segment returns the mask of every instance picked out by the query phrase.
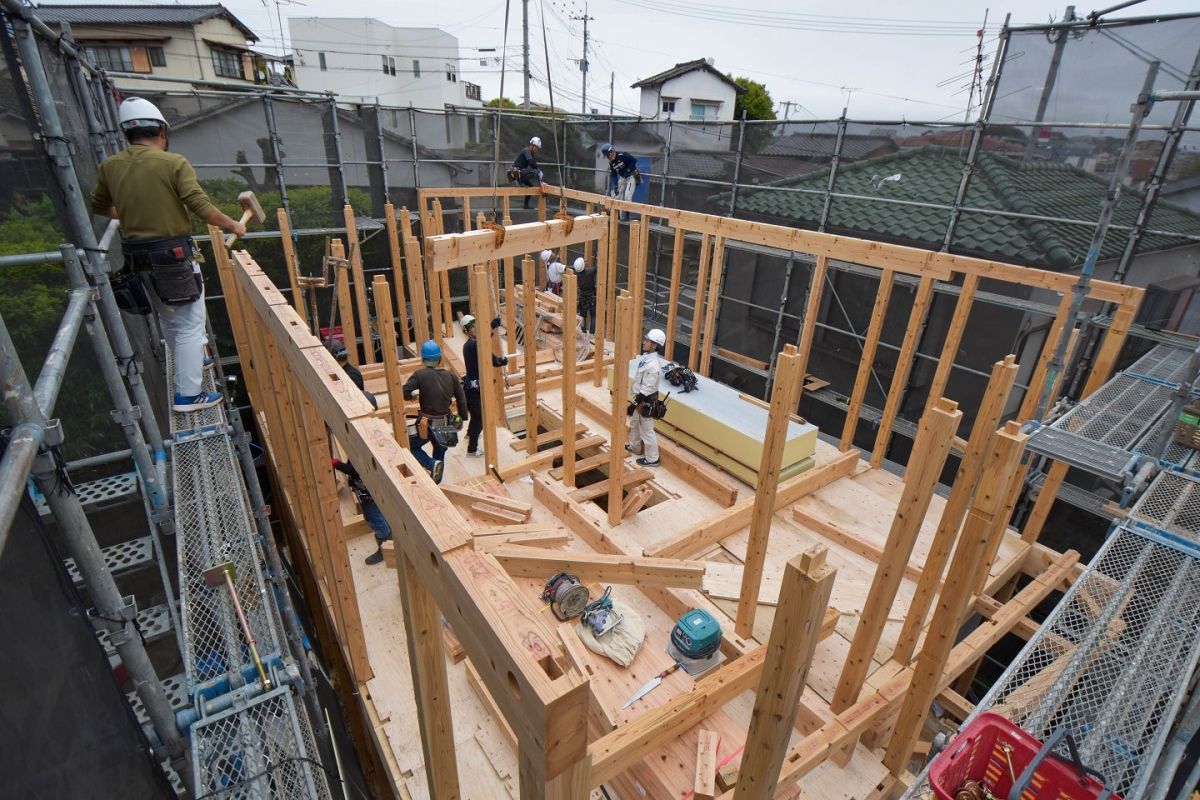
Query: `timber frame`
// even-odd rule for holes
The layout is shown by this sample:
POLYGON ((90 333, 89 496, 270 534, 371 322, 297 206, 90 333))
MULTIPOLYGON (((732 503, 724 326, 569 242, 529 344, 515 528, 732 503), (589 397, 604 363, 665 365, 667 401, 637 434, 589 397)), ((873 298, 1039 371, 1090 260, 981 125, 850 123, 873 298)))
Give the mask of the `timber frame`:
MULTIPOLYGON (((421 189, 418 206, 425 241, 413 237, 407 209, 386 208, 393 279, 375 278, 375 315, 384 344, 384 365, 362 353, 364 377, 386 376, 390 403, 375 412, 309 330, 302 302, 292 307, 247 253, 216 248, 216 261, 255 413, 303 558, 353 681, 362 690, 371 674, 329 459, 331 437, 354 463, 396 534, 394 554, 430 797, 461 797, 442 628, 444 618, 516 743, 522 798, 587 798, 592 787, 610 782, 744 692, 756 693, 743 761, 745 777, 718 796, 729 799, 778 797, 828 759, 841 764, 859 740, 878 752, 892 787, 903 781, 931 700, 963 710, 952 685, 1008 632, 1029 634, 1028 612, 1076 575, 1078 554, 1050 552, 1035 541, 1066 468, 1053 467, 1028 526, 1018 535, 1006 526, 1025 473, 1021 430, 1045 384, 1054 345, 1068 330, 1073 276, 996 262, 637 203, 561 188, 539 197, 539 222, 509 225, 508 203, 529 189, 421 189), (649 503, 648 476, 624 463, 626 370, 614 369, 611 405, 576 392, 583 382, 601 386, 607 364, 628 364, 641 338, 650 219, 661 220, 674 231, 671 297, 677 297, 684 234, 700 234, 702 268, 691 356, 698 370, 710 367, 726 245, 744 241, 816 258, 799 345, 779 354, 759 483, 739 502, 737 484, 682 447, 664 441, 662 463, 725 508, 644 552, 628 552, 612 533, 649 503), (595 688, 577 655, 515 579, 569 569, 591 578, 638 587, 662 612, 675 616, 708 601, 698 593, 707 570, 701 555, 718 541, 747 527, 751 530, 736 622, 724 625, 726 664, 649 712, 589 735, 595 688), (819 548, 786 563, 770 637, 753 638, 756 603, 773 520, 779 511, 883 461, 935 282, 962 279, 962 288, 919 434, 885 548, 871 548, 844 531, 827 533, 879 565, 832 702, 814 713, 801 697, 816 645, 833 631, 830 591, 837 577, 819 548), (467 271, 472 313, 482 320, 503 317, 503 339, 481 324, 480 351, 509 354, 508 369, 481 358, 486 478, 500 482, 532 474, 534 498, 562 523, 558 529, 528 524, 527 503, 435 485, 408 450, 400 382, 414 364, 402 356, 427 336, 441 341, 454 335, 447 278, 453 269, 467 271), (1015 371, 1013 357, 997 363, 928 560, 914 568, 909 559, 944 460, 955 442, 961 410, 942 394, 982 279, 1034 286, 1061 294, 1059 309, 1016 422, 1002 419, 1015 371), (798 406, 828 263, 835 259, 879 270, 879 292, 840 448, 794 478, 777 480, 782 432, 798 406), (542 369, 532 337, 537 278, 531 253, 577 245, 597 260, 596 350, 591 359, 553 369, 542 369), (911 275, 920 281, 877 437, 864 465, 850 443, 895 276, 911 275), (904 577, 920 579, 918 598, 891 659, 871 670, 880 630, 904 577), (503 463, 494 429, 505 426, 505 402, 523 405, 526 452, 521 462, 503 463), (472 227, 471 200, 495 197, 503 201, 503 235, 494 227, 472 227), (408 304, 413 333, 395 341, 391 287, 401 310, 408 304), (464 233, 441 233, 442 203, 460 205, 464 233), (472 515, 481 504, 503 539, 486 544, 472 515), (623 230, 629 236, 628 282, 617 287, 617 255, 623 230), (547 201, 582 205, 587 214, 546 218, 547 201), (605 467, 606 485, 576 488, 576 474, 605 467), (560 416, 538 403, 538 391, 561 390, 560 416), (595 552, 558 551, 566 529, 595 552), (965 617, 979 611, 985 621, 954 644, 965 617), (524 343, 515 340, 517 300, 522 300, 524 343), (597 434, 575 420, 578 411, 602 423, 597 434), (626 227, 617 222, 619 210, 642 215, 626 227), (1022 573, 1034 579, 1018 593, 1010 588, 1022 573), (589 501, 606 493, 605 512, 589 501), (999 558, 1005 538, 1018 543, 999 558)), ((1143 291, 1134 287, 1094 280, 1087 296, 1118 308, 1087 382, 1088 393, 1108 379, 1143 291)), ((339 283, 347 330, 370 324, 350 207, 348 264, 356 289, 339 283)), ((575 280, 558 306, 565 344, 575 313, 575 280)), ((712 735, 700 737, 701 763, 711 764, 712 735)), ((675 303, 671 302, 667 353, 675 343, 675 303)), ((370 728, 374 722, 369 701, 360 708, 370 728)), ((294 254, 288 258, 289 279, 296 281, 294 254)))

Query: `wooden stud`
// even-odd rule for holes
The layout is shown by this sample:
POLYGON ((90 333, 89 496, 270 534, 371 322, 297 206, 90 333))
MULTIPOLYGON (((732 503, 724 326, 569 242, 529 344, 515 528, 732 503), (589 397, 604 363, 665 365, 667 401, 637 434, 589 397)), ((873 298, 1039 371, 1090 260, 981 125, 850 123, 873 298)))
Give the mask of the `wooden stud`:
POLYGON ((861 613, 856 631, 831 706, 835 713, 843 712, 857 701, 902 579, 904 566, 910 557, 950 447, 950 441, 956 431, 962 416, 955 403, 944 398, 922 417, 905 477, 904 488, 892 523, 884 550, 886 558, 879 566, 861 613))
POLYGON ((638 257, 640 253, 640 237, 642 233, 642 225, 637 221, 628 226, 628 257, 626 287, 626 292, 630 295, 632 302, 633 315, 630 325, 622 329, 623 335, 630 338, 630 352, 635 354, 639 352, 639 347, 641 332, 642 307, 638 305, 638 296, 637 287, 639 279, 638 257))
MULTIPOLYGON (((577 349, 577 277, 574 269, 568 269, 563 276, 563 297, 562 362, 563 372, 561 390, 562 414, 562 429, 566 431, 574 431, 575 425, 576 367, 577 349)), ((563 438, 563 483, 568 487, 575 487, 576 469, 575 436, 569 435, 563 438)))
MULTIPOLYGON (((801 696, 819 637, 819 633, 832 590, 837 571, 825 565, 826 550, 822 547, 816 547, 789 560, 785 567, 781 592, 767 650, 767 657, 752 713, 744 752, 733 800, 767 800, 774 795, 801 696)), ((790 385, 784 392, 791 394, 790 385)))
POLYGON ((431 338, 441 344, 444 336, 444 326, 449 324, 449 320, 443 320, 442 285, 439 274, 434 271, 432 266, 431 239, 441 234, 442 208, 439 200, 433 199, 430 213, 422 213, 422 221, 424 264, 424 272, 432 323, 431 328, 431 338))
POLYGON ((391 304, 391 295, 387 280, 379 274, 373 281, 376 316, 380 328, 383 360, 389 401, 389 413, 395 438, 403 447, 408 448, 407 422, 399 368, 399 356, 394 331, 393 312, 391 304))
POLYGON ((374 351, 373 335, 371 329, 361 251, 357 228, 357 220, 352 206, 346 204, 343 209, 348 242, 350 266, 354 287, 354 295, 359 318, 358 322, 362 337, 364 364, 372 364, 376 362, 374 351))
POLYGON ((616 350, 614 365, 610 430, 610 458, 609 469, 610 481, 607 512, 609 524, 615 527, 620 524, 622 517, 623 501, 621 480, 612 479, 622 475, 626 440, 626 418, 625 408, 628 401, 629 387, 629 365, 634 356, 630 348, 629 330, 633 323, 634 314, 633 299, 628 292, 623 292, 617 300, 617 323, 614 335, 616 350))
POLYGON ((829 260, 824 256, 818 256, 814 265, 805 307, 805 315, 797 349, 801 358, 799 373, 799 384, 794 390, 798 408, 803 393, 804 380, 811 358, 811 350, 815 335, 816 322, 819 315, 829 260))
MULTIPOLYGON (((505 301, 504 307, 506 356, 511 357, 506 369, 507 374, 512 374, 516 369, 516 361, 512 356, 518 352, 518 344, 516 339, 517 327, 516 294, 516 257, 506 257, 503 262, 505 301)), ((506 217, 505 225, 510 224, 506 217)))
POLYGON ((704 304, 704 294, 706 290, 711 253, 710 248, 710 234, 704 233, 701 239, 698 270, 689 348, 688 369, 694 372, 698 367, 701 342, 701 327, 704 304))
POLYGON ((593 385, 599 386, 603 383, 604 375, 601 356, 605 353, 605 342, 610 339, 609 333, 611 329, 608 325, 609 296, 611 291, 610 270, 612 254, 615 249, 613 245, 613 215, 609 213, 607 235, 598 239, 597 260, 595 321, 593 385))
POLYGON ((499 455, 497 427, 502 422, 503 410, 496 391, 497 368, 493 364, 492 355, 495 351, 494 338, 496 334, 489 323, 492 317, 490 310, 490 284, 489 271, 484 264, 476 264, 469 269, 469 285, 472 309, 476 311, 477 353, 483 420, 482 434, 484 450, 485 474, 500 464, 499 455))
POLYGON ((467 505, 477 502, 482 502, 514 512, 522 517, 522 522, 526 522, 532 514, 532 505, 523 501, 481 490, 452 484, 442 484, 439 489, 453 502, 467 505))
POLYGON ((793 346, 788 345, 776 360, 776 380, 773 387, 771 403, 758 474, 759 480, 755 495, 741 587, 741 595, 737 609, 735 630, 740 637, 747 638, 752 637, 761 582, 778 488, 783 452, 787 437, 797 372, 802 358, 793 346))
POLYGON ((283 253, 292 295, 292 304, 299 315, 307 321, 307 311, 305 307, 304 298, 299 286, 299 274, 298 263, 291 231, 287 210, 283 208, 277 208, 277 216, 283 253))
POLYGON ((930 386, 926 409, 930 409, 933 405, 945 392, 973 304, 979 281, 979 275, 967 274, 964 278, 951 322, 944 341, 939 362, 930 386))
POLYGON ((1069 318, 1074 297, 1071 293, 1066 293, 1061 297, 1055 316, 1049 326, 1033 375, 1025 392, 1017 419, 1022 422, 1030 420, 1035 412, 1043 391, 1048 374, 1048 369, 1061 338, 1073 326, 1069 318))
POLYGON ((725 267, 725 238, 719 235, 716 237, 710 272, 710 280, 707 292, 707 305, 704 319, 701 349, 700 372, 711 377, 711 362, 713 346, 716 336, 717 316, 720 304, 720 289, 725 267))
POLYGON ((412 342, 409 331, 406 294, 398 232, 394 205, 390 202, 385 205, 385 224, 395 290, 397 307, 401 320, 400 330, 402 350, 407 351, 412 342))
POLYGON ((1010 421, 1003 429, 994 433, 990 439, 986 464, 981 473, 977 492, 966 522, 915 669, 912 686, 906 694, 898 722, 883 760, 893 775, 899 775, 906 768, 930 704, 938 694, 944 671, 960 627, 971 603, 976 563, 989 548, 989 537, 1002 536, 1002 528, 993 524, 1002 510, 1007 495, 1008 477, 1016 467, 1027 438, 1020 430, 1020 424, 1010 421))
MULTIPOLYGON (((343 340, 351 364, 358 366, 362 361, 358 348, 358 338, 349 283, 350 279, 350 270, 345 267, 337 267, 335 273, 332 277, 335 283, 339 317, 343 333, 343 340)), ((330 241, 330 255, 336 259, 345 259, 345 253, 342 242, 338 239, 334 239, 330 241)), ((333 330, 328 334, 333 337, 333 330)))
POLYGON ((663 559, 579 552, 566 552, 513 544, 493 548, 490 553, 514 576, 544 579, 549 575, 564 571, 574 574, 586 583, 597 582, 636 586, 664 586, 687 589, 698 589, 702 587, 705 568, 704 562, 663 559))
POLYGON ((428 306, 425 286, 423 265, 420 248, 420 244, 412 232, 410 215, 407 208, 402 207, 400 211, 400 227, 409 284, 409 294, 412 299, 412 319, 417 347, 430 338, 428 306))
POLYGON ((840 442, 840 448, 844 451, 849 450, 852 446, 866 392, 869 385, 879 341, 882 330, 894 283, 894 270, 884 269, 881 275, 870 321, 863 346, 854 387, 846 417, 840 442))
POLYGON ((710 730, 701 730, 699 734, 693 791, 695 800, 713 800, 716 794, 716 778, 718 759, 718 750, 720 742, 720 735, 710 730))
POLYGON ((648 266, 650 237, 650 218, 647 214, 641 218, 636 261, 637 267, 637 277, 633 292, 635 299, 635 329, 639 338, 644 330, 645 306, 645 298, 648 281, 648 266))
POLYGON ((917 290, 905 335, 897 360, 895 372, 890 386, 870 461, 872 467, 879 467, 885 456, 891 439, 892 429, 899 412, 899 406, 905 392, 934 289, 934 279, 927 276, 922 278, 917 290))
POLYGON ((532 457, 537 451, 537 395, 536 372, 536 326, 534 300, 534 289, 535 283, 533 258, 526 256, 522 261, 523 297, 524 390, 525 440, 527 453, 532 457))
POLYGON ((684 232, 681 228, 676 228, 672 253, 672 264, 670 277, 667 316, 666 342, 664 351, 666 360, 671 361, 673 357, 678 315, 678 304, 680 295, 683 253, 685 239, 684 232))
POLYGON ((960 462, 949 499, 942 513, 893 655, 894 660, 906 665, 915 651, 917 641, 960 528, 969 506, 984 465, 987 445, 1002 417, 1019 369, 1014 357, 1010 355, 994 365, 985 393, 976 413, 969 442, 960 462))

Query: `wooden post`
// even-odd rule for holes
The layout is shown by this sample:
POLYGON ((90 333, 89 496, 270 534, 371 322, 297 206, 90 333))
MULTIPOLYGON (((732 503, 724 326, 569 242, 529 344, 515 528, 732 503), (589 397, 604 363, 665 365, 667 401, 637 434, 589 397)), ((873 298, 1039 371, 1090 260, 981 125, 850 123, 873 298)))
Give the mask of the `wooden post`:
POLYGON ((478 264, 469 268, 469 282, 470 304, 476 315, 477 354, 482 412, 485 474, 499 465, 499 456, 496 428, 503 410, 498 403, 499 398, 495 389, 496 369, 493 365, 492 357, 495 351, 494 342, 495 333, 490 324, 490 276, 486 265, 478 264))
MULTIPOLYGON (((332 277, 336 287, 335 291, 338 305, 339 318, 343 332, 343 339, 350 363, 358 367, 362 363, 358 350, 357 333, 349 283, 350 277, 350 270, 346 267, 337 267, 336 271, 332 277)), ((336 259, 344 259, 345 255, 342 242, 337 238, 330 240, 330 252, 332 257, 336 259)), ((332 329, 329 334, 332 339, 333 333, 332 329)))
MULTIPOLYGON (((505 341, 506 355, 511 355, 516 353, 518 349, 516 338, 517 325, 516 306, 516 257, 508 257, 503 260, 504 283, 505 289, 505 320, 506 332, 505 341)), ((511 359, 505 372, 513 373, 516 368, 516 359, 511 359)), ((506 217, 505 224, 510 224, 506 217)))
POLYGON ((547 217, 547 202, 545 194, 539 194, 537 197, 538 210, 537 208, 538 217, 538 221, 545 222, 547 217))
POLYGON ((462 228, 463 232, 468 232, 472 230, 471 209, 471 202, 469 196, 464 196, 460 198, 462 218, 462 228))
POLYGON ((387 280, 381 274, 373 279, 374 296, 376 307, 376 316, 380 329, 384 370, 386 378, 389 403, 389 413, 395 439, 403 447, 408 448, 407 424, 405 414, 405 402, 403 396, 399 367, 399 355, 394 332, 393 311, 391 303, 391 296, 387 280))
POLYGON ((645 298, 648 281, 648 265, 650 238, 650 219, 649 215, 642 215, 638 242, 637 267, 637 281, 635 285, 635 328, 639 337, 644 332, 645 307, 645 298))
POLYGON ((356 224, 356 218, 352 206, 344 205, 344 217, 346 228, 351 272, 354 283, 354 294, 359 318, 358 322, 362 335, 362 344, 365 364, 375 364, 374 345, 370 321, 360 244, 356 224))
POLYGON ((397 550, 397 571, 410 665, 429 797, 461 798, 458 779, 450 694, 442 634, 442 616, 432 596, 406 554, 397 550))
POLYGON ((527 255, 522 261, 523 293, 523 351, 524 387, 525 439, 527 454, 532 455, 537 452, 537 437, 538 433, 537 414, 536 357, 536 323, 534 303, 535 290, 534 261, 527 255))
POLYGON ((308 322, 307 312, 298 279, 299 275, 298 264, 287 211, 283 208, 277 208, 277 216, 285 264, 287 269, 289 284, 292 294, 292 304, 301 318, 308 322))
MULTIPOLYGON (((724 272, 725 238, 717 234, 710 272, 710 279, 707 295, 707 305, 704 319, 700 368, 701 373, 705 375, 711 375, 711 358, 717 323, 717 315, 720 303, 720 287, 724 272)), ((802 383, 802 374, 800 379, 802 383)))
POLYGON ((614 335, 616 347, 613 369, 613 385, 611 397, 612 416, 610 434, 609 486, 607 502, 608 523, 615 527, 621 523, 623 511, 623 474, 626 438, 626 406, 628 402, 629 388, 628 367, 634 355, 631 351, 628 330, 633 324, 634 313, 633 299, 628 292, 623 292, 617 299, 617 323, 614 335))
POLYGON ((1017 419, 1021 422, 1029 421, 1035 412, 1045 385, 1049 365, 1061 339, 1072 326, 1069 317, 1073 299, 1072 293, 1068 292, 1062 295, 1054 318, 1050 324, 1037 363, 1022 401, 1017 419))
POLYGON ((704 233, 701 240, 697 278, 689 348, 688 369, 694 372, 698 367, 701 342, 701 327, 704 297, 704 293, 706 289, 710 259, 710 234, 704 233))
POLYGON ((577 275, 573 269, 568 269, 563 275, 563 294, 562 315, 563 323, 562 380, 561 387, 562 411, 563 481, 565 486, 573 488, 575 484, 575 414, 577 339, 577 275))
POLYGON ((896 369, 890 386, 870 462, 871 466, 878 467, 884 459, 891 437, 893 426, 899 412, 899 406, 908 382, 921 332, 924 327, 926 316, 933 293, 934 281, 933 277, 925 276, 921 280, 917 290, 904 339, 897 360, 896 369))
POLYGON ((939 362, 929 389, 926 411, 944 394, 973 304, 979 281, 978 274, 972 273, 965 275, 952 319, 944 341, 939 362))
POLYGON ((637 343, 641 334, 641 322, 643 315, 643 307, 638 300, 639 268, 640 240, 643 227, 640 222, 636 221, 629 225, 627 280, 627 291, 632 299, 633 317, 630 325, 622 329, 624 335, 630 339, 629 345, 632 353, 637 353, 639 349, 637 343))
POLYGON ((771 633, 762 677, 757 690, 738 779, 733 796, 734 800, 767 800, 774 796, 800 701, 836 576, 836 570, 825 565, 826 548, 817 546, 789 560, 785 567, 779 600, 771 633))
MULTIPOLYGON (((449 279, 449 269, 437 273, 439 284, 439 296, 441 304, 441 320, 445 336, 453 336, 453 317, 451 309, 451 295, 449 279)), ((436 214, 434 222, 438 235, 443 235, 445 231, 445 219, 441 209, 440 201, 434 200, 434 206, 436 214)))
POLYGON ((894 660, 906 665, 915 651, 916 644, 964 517, 967 512, 984 464, 989 439, 1000 422, 1019 369, 1014 356, 1010 355, 995 365, 974 421, 969 442, 961 460, 949 499, 944 508, 893 655, 894 660))
POLYGON ((921 420, 905 477, 904 487, 884 549, 884 558, 880 563, 863 609, 831 706, 835 713, 841 713, 857 701, 901 582, 940 474, 962 415, 953 401, 943 398, 921 420))
POLYGON ((822 255, 817 257, 813 270, 805 308, 805 315, 799 343, 797 347, 801 360, 801 364, 795 389, 796 407, 798 407, 802 396, 804 381, 810 359, 816 324, 819 313, 827 271, 828 258, 822 255))
POLYGON ((696 768, 694 774, 694 800, 714 800, 717 792, 716 781, 720 735, 710 730, 700 730, 698 739, 696 768))
POLYGON ((870 321, 863 346, 854 388, 849 405, 840 443, 840 448, 844 451, 852 447, 861 409, 870 380, 876 353, 894 282, 894 270, 884 269, 881 275, 870 321))
POLYGON ((394 205, 390 202, 385 205, 385 216, 386 234, 388 238, 393 277, 393 284, 395 288, 397 307, 401 317, 400 331, 402 344, 405 351, 412 342, 409 331, 407 308, 407 300, 405 290, 400 248, 394 205))
POLYGON ((440 201, 435 198, 431 203, 432 211, 422 215, 425 259, 424 268, 432 323, 431 338, 441 344, 444 334, 442 311, 442 284, 440 275, 432 270, 432 259, 428 257, 431 249, 428 238, 441 234, 442 210, 440 201))
POLYGON ((607 308, 604 319, 604 329, 606 337, 616 345, 615 332, 616 308, 616 299, 619 293, 618 282, 619 233, 620 229, 617 212, 609 210, 609 228, 607 262, 607 272, 605 279, 607 308))
POLYGON ((609 212, 608 235, 599 240, 597 254, 597 277, 595 318, 596 328, 594 336, 595 348, 593 379, 594 386, 600 386, 604 379, 604 368, 602 356, 605 352, 606 342, 611 339, 611 328, 608 323, 609 309, 609 296, 612 290, 612 282, 610 278, 613 254, 615 250, 614 237, 615 214, 609 212))
POLYGON ((673 357, 677 323, 684 242, 684 230, 676 227, 672 255, 672 264, 668 297, 666 341, 664 353, 666 360, 671 361, 673 357))
POLYGON ((1003 526, 993 524, 1003 507, 1007 493, 1008 477, 1017 465, 1027 437, 1020 433, 1020 424, 1010 421, 1005 428, 992 434, 986 465, 982 472, 975 498, 968 516, 915 669, 911 686, 904 699, 898 722, 886 752, 884 762, 892 774, 898 776, 906 768, 930 705, 937 694, 944 670, 963 619, 973 597, 972 581, 977 560, 989 549, 989 536, 1002 535, 1003 526))
POLYGON ((801 358, 794 346, 788 345, 778 356, 770 409, 763 444, 753 509, 736 618, 735 630, 738 636, 749 639, 752 635, 774 508, 784 447, 793 406, 795 375, 800 366, 801 358))
POLYGON ((412 299, 412 307, 411 314, 417 346, 430 339, 428 316, 428 301, 426 295, 423 264, 421 255, 420 244, 412 232, 410 215, 407 208, 402 207, 400 211, 401 216, 400 224, 409 284, 409 294, 412 299))
MULTIPOLYGON (((583 257, 586 265, 593 263, 594 249, 594 243, 591 239, 583 243, 583 257)), ((586 203, 584 208, 586 216, 594 213, 594 204, 590 203, 586 203)))

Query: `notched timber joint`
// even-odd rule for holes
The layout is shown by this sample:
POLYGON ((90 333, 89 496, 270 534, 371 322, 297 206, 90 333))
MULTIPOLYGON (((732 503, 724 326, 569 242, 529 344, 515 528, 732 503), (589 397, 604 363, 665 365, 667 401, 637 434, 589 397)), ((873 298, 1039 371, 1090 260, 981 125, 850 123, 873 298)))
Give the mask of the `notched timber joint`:
POLYGON ((565 226, 565 234, 569 236, 573 232, 574 219, 569 213, 564 202, 560 207, 554 218, 563 222, 565 226))
POLYGON ((498 248, 502 246, 504 242, 506 233, 506 229, 504 225, 496 223, 494 217, 490 220, 483 220, 478 223, 478 227, 492 231, 495 236, 495 247, 498 248))

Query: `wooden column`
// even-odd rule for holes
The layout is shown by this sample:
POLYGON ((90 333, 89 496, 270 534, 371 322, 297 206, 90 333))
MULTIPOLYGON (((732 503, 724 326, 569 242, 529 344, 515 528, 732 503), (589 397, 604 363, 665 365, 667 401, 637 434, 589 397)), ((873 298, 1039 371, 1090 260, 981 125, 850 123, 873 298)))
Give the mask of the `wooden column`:
POLYGON ((673 248, 667 314, 666 342, 664 351, 665 357, 668 361, 673 360, 678 314, 683 253, 685 240, 683 228, 676 228, 673 248))
POLYGON ((382 276, 376 276, 373 281, 376 315, 380 329, 384 370, 389 401, 389 414, 395 439, 403 448, 408 448, 406 415, 399 366, 399 355, 394 330, 394 318, 388 281, 382 276))
POLYGON ((639 338, 644 331, 645 307, 645 298, 648 281, 648 265, 650 238, 650 218, 647 214, 640 219, 640 230, 638 242, 637 267, 637 281, 634 294, 635 298, 636 328, 639 338))
POLYGON ((752 635, 775 502, 784 447, 794 399, 795 375, 800 366, 801 357, 793 346, 789 345, 778 356, 769 414, 763 444, 739 599, 735 629, 738 636, 749 639, 752 635))
POLYGON ((538 207, 537 211, 538 215, 538 221, 545 222, 547 217, 547 201, 545 195, 539 193, 537 197, 537 203, 538 207))
POLYGON ((855 434, 866 392, 870 381, 876 353, 894 282, 894 270, 884 269, 881 275, 870 321, 863 346, 854 388, 852 393, 839 447, 844 451, 852 447, 855 434))
POLYGON ((447 674, 442 632, 442 616, 432 596, 406 554, 397 547, 397 571, 414 694, 429 797, 456 799, 461 797, 458 779, 450 691, 447 674))
MULTIPOLYGON (((350 268, 339 266, 331 277, 335 284, 339 318, 343 332, 343 339, 350 363, 358 367, 362 363, 358 350, 356 325, 349 283, 350 279, 350 268)), ((345 254, 342 242, 337 238, 330 240, 330 255, 336 259, 345 259, 345 254)), ((330 331, 331 339, 334 333, 330 331)))
POLYGON ((689 349, 688 368, 694 372, 698 369, 701 341, 701 328, 704 298, 704 294, 707 285, 710 260, 710 234, 704 233, 701 240, 699 261, 689 349))
MULTIPOLYGON (((451 309, 451 293, 449 279, 449 270, 444 270, 437 273, 439 284, 439 296, 441 304, 441 318, 445 336, 453 336, 453 317, 451 309)), ((441 203, 435 199, 434 203, 435 213, 435 226, 438 235, 443 235, 445 231, 445 220, 441 210, 441 203)))
POLYGON ((892 658, 906 665, 915 651, 916 644, 963 520, 983 469, 989 440, 1001 419, 1019 370, 1014 357, 1010 355, 995 365, 974 421, 970 438, 960 463, 950 496, 945 505, 892 658))
POLYGON ((980 277, 974 273, 965 275, 952 319, 944 341, 939 362, 929 389, 926 411, 944 394, 973 304, 980 277))
MULTIPOLYGON (((518 344, 516 338, 517 327, 516 304, 516 257, 508 257, 503 260, 504 283, 505 289, 505 325, 506 329, 505 340, 506 355, 511 355, 518 352, 518 344)), ((505 371, 509 373, 516 372, 516 358, 511 358, 505 371)), ((506 215, 504 222, 506 226, 512 223, 506 215)))
POLYGON ((800 701, 836 576, 836 570, 825 565, 826 548, 818 546, 789 560, 786 566, 762 675, 757 691, 738 778, 733 796, 734 800, 770 800, 774 795, 800 701))
POLYGON ((606 338, 616 344, 615 334, 616 302, 619 293, 618 282, 619 230, 618 213, 610 210, 609 215, 609 227, 607 261, 607 273, 605 277, 605 287, 606 307, 603 321, 606 338))
POLYGON ((472 230, 471 209, 471 202, 469 196, 463 196, 460 198, 462 218, 462 228, 463 232, 468 232, 472 230))
POLYGON ((598 241, 597 256, 596 294, 594 348, 594 359, 593 382, 594 386, 600 386, 604 378, 603 356, 605 352, 605 342, 612 338, 609 334, 611 329, 608 324, 609 297, 611 290, 610 270, 612 254, 615 249, 613 242, 613 220, 615 216, 610 212, 608 219, 608 233, 598 241))
POLYGON ((628 292, 623 292, 617 299, 617 322, 614 338, 616 345, 613 373, 613 385, 611 397, 611 408, 612 414, 609 445, 610 449, 608 503, 607 511, 609 524, 615 526, 620 524, 623 514, 623 470, 626 439, 626 408, 629 398, 629 385, 628 366, 635 354, 631 351, 628 330, 633 324, 634 312, 633 299, 628 292))
POLYGON ((857 701, 889 615, 940 474, 962 415, 953 401, 943 398, 921 420, 905 477, 905 483, 876 574, 860 617, 856 632, 831 705, 834 713, 841 713, 857 701))
MULTIPOLYGON (((431 338, 441 344, 444 334, 443 324, 449 322, 443 320, 442 285, 440 275, 432 270, 432 259, 426 257, 424 270, 431 316, 431 338)), ((423 250, 428 257, 431 249, 428 239, 441 233, 442 208, 439 200, 435 199, 431 203, 432 210, 428 213, 422 212, 422 229, 424 244, 423 250)))
POLYGON ((401 317, 400 335, 402 344, 405 352, 412 342, 409 331, 407 307, 408 305, 404 285, 404 279, 399 239, 394 206, 390 202, 385 205, 385 222, 388 241, 397 306, 401 317))
POLYGON ((563 330, 562 381, 561 386, 562 414, 563 482, 568 487, 575 487, 575 414, 577 339, 576 329, 577 321, 577 275, 573 269, 568 269, 563 275, 563 301, 562 306, 563 330))
POLYGON ((641 251, 640 244, 643 227, 639 221, 634 221, 629 226, 627 281, 627 291, 632 301, 633 317, 630 325, 624 328, 618 327, 619 332, 630 339, 631 352, 636 354, 639 349, 636 342, 640 342, 642 327, 643 307, 639 302, 639 295, 638 286, 640 282, 639 256, 641 251))
POLYGON ((302 319, 308 321, 303 295, 300 289, 298 280, 299 276, 298 263, 287 212, 285 208, 277 208, 277 216, 285 264, 287 269, 289 284, 292 293, 291 297, 293 306, 302 319))
MULTIPOLYGON (((583 257, 586 264, 593 264, 594 244, 593 240, 584 241, 583 248, 583 257)), ((590 203, 585 203, 584 210, 585 215, 590 215, 594 213, 594 204, 590 203)))
POLYGON ((815 336, 815 328, 820 308, 827 271, 828 260, 826 256, 822 255, 817 257, 813 270, 806 303, 802 330, 797 348, 801 359, 801 365, 797 379, 797 385, 794 389, 797 409, 802 396, 804 381, 810 360, 812 344, 815 336))
POLYGON ((900 403, 905 393, 919 341, 934 288, 934 278, 925 275, 921 280, 917 290, 904 339, 897 360, 896 369, 889 390, 870 461, 871 466, 878 467, 884 459, 891 437, 893 425, 898 415, 900 403))
POLYGON ((523 326, 524 408, 526 432, 525 439, 527 454, 532 455, 537 452, 537 437, 538 433, 537 416, 536 349, 535 284, 535 271, 533 258, 526 256, 522 263, 523 291, 523 326))
POLYGON ((430 338, 428 306, 420 244, 412 232, 410 215, 407 208, 402 207, 400 211, 400 228, 402 236, 409 286, 409 293, 412 303, 411 315, 417 347, 430 338))
POLYGON ((718 235, 716 237, 707 293, 707 304, 704 321, 700 368, 701 373, 705 375, 711 375, 711 356, 716 332, 717 318, 720 302, 720 288, 724 272, 725 237, 718 235))
POLYGON ((477 264, 469 267, 469 288, 471 308, 476 312, 477 350, 482 411, 485 474, 499 465, 499 456, 496 427, 503 412, 498 402, 499 397, 496 391, 496 378, 497 370, 493 365, 492 356, 495 351, 495 333, 490 324, 490 276, 486 265, 477 264))
POLYGON ((986 465, 983 470, 973 504, 969 513, 914 672, 913 682, 905 696, 898 722, 883 760, 893 775, 900 775, 907 766, 930 705, 938 692, 944 670, 960 627, 973 598, 972 583, 976 561, 990 548, 989 537, 1001 535, 1004 527, 993 524, 1002 509, 1007 493, 1008 477, 1017 465, 1027 437, 1020 433, 1020 424, 1010 421, 1003 430, 997 431, 991 437, 986 465))
POLYGON ((354 283, 354 295, 359 318, 358 323, 362 334, 363 364, 375 364, 374 346, 371 328, 360 244, 356 224, 356 218, 352 206, 344 205, 344 212, 351 272, 354 283))

